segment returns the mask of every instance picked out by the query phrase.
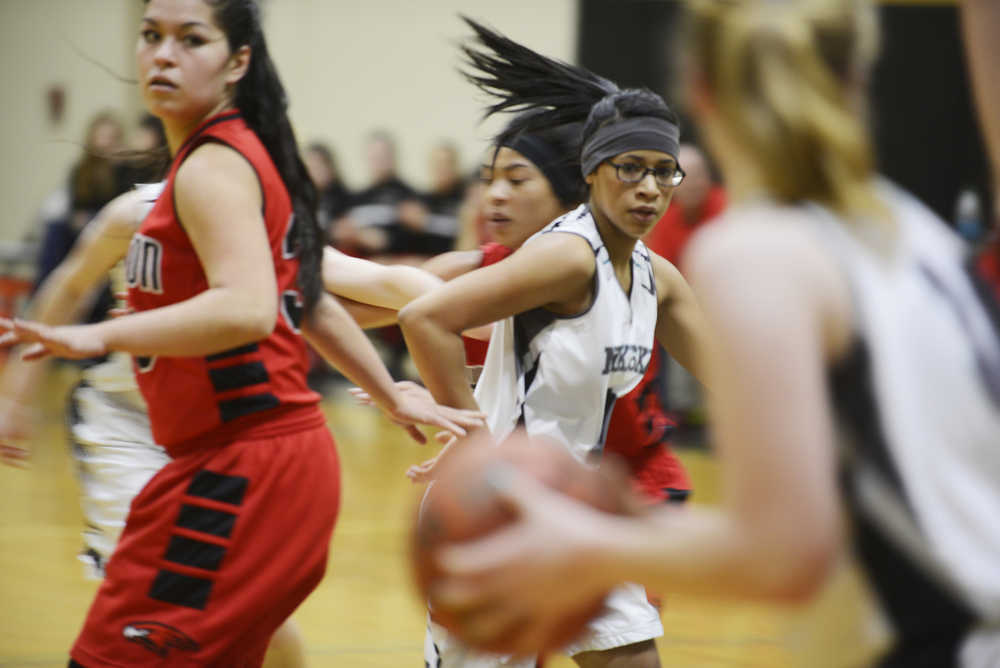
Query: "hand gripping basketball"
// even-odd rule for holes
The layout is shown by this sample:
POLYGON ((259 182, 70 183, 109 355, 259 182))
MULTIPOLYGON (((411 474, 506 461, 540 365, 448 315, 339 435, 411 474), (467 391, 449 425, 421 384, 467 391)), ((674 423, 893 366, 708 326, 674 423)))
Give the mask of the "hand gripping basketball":
POLYGON ((546 577, 534 593, 545 597, 541 590, 551 588, 572 588, 581 583, 565 580, 573 575, 559 568, 559 561, 573 558, 561 549, 568 545, 552 529, 582 512, 584 521, 579 527, 567 528, 567 536, 587 525, 586 515, 625 514, 636 508, 624 475, 616 476, 580 465, 561 444, 517 433, 500 445, 493 445, 486 436, 477 435, 456 444, 457 451, 440 464, 440 468, 420 507, 412 537, 412 556, 418 588, 428 598, 432 618, 474 648, 501 653, 528 654, 542 653, 565 646, 579 634, 590 619, 601 612, 608 587, 579 589, 568 609, 543 610, 522 599, 498 597, 496 592, 510 593, 504 583, 535 557, 563 576, 546 577), (463 575, 442 566, 441 557, 458 545, 487 555, 463 575), (531 517, 526 507, 517 508, 503 488, 505 478, 517 478, 519 491, 525 492, 524 504, 540 504, 548 517, 531 517))

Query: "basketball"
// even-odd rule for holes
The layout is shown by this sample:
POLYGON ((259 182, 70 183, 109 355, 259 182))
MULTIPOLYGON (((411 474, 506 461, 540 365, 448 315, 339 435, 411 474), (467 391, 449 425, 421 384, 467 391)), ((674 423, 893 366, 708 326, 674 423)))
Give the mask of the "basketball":
MULTIPOLYGON (((438 573, 434 557, 437 550, 448 543, 468 541, 485 535, 514 520, 513 512, 502 504, 487 477, 496 465, 512 466, 523 474, 530 475, 546 486, 606 512, 624 514, 627 509, 625 486, 620 486, 606 473, 583 466, 561 445, 551 440, 528 437, 524 432, 517 432, 501 444, 495 446, 486 436, 476 436, 456 445, 459 449, 441 462, 438 474, 426 493, 417 513, 412 539, 412 558, 418 588, 425 599, 438 573)), ((556 625, 539 652, 555 650, 568 644, 581 632, 588 621, 602 611, 603 594, 586 607, 556 625)), ((459 615, 446 609, 432 608, 431 617, 471 646, 476 646, 463 637, 459 615)), ((495 643, 477 649, 500 653, 511 653, 501 638, 495 643)))

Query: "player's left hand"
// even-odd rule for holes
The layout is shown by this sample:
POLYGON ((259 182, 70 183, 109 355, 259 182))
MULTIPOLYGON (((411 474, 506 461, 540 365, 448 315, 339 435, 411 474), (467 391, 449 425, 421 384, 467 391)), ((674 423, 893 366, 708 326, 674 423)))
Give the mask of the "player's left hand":
POLYGON ((104 355, 109 351, 93 325, 51 326, 29 321, 4 319, 0 319, 0 331, 4 332, 0 337, 0 348, 20 344, 29 344, 21 356, 26 360, 37 360, 52 356, 70 359, 84 359, 104 355))
POLYGON ((487 476, 503 502, 517 517, 514 522, 480 539, 443 548, 438 555, 438 564, 443 574, 431 589, 430 604, 433 609, 447 609, 460 617, 465 638, 476 643, 487 643, 501 639, 518 654, 535 654, 557 625, 568 616, 584 609, 616 583, 604 582, 600 567, 593 568, 590 560, 611 517, 550 489, 510 467, 499 466, 487 476))
POLYGON ((443 444, 442 449, 434 457, 419 464, 411 466, 406 473, 407 477, 413 482, 418 484, 430 482, 433 479, 438 466, 442 460, 449 456, 449 453, 454 451, 458 440, 457 436, 448 432, 441 432, 436 435, 436 439, 443 444))
POLYGON ((427 438, 415 425, 427 425, 443 429, 450 433, 460 437, 465 436, 470 430, 485 427, 485 414, 477 410, 458 409, 437 404, 429 392, 421 388, 422 392, 414 391, 397 392, 393 406, 379 406, 390 420, 405 428, 415 441, 426 444, 427 438))

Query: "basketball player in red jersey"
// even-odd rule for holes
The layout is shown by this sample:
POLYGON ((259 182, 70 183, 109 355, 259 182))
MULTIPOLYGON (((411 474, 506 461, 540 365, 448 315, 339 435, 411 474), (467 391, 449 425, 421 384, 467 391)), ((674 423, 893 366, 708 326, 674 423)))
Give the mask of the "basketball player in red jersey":
MULTIPOLYGON (((173 458, 137 496, 103 582, 72 652, 71 666, 260 665, 270 636, 321 579, 339 502, 339 465, 316 395, 306 387, 306 352, 299 328, 320 316, 337 315, 332 298, 320 302, 319 237, 313 214, 314 197, 285 110, 285 96, 261 32, 259 10, 254 0, 150 0, 146 6, 137 48, 139 83, 147 105, 163 122, 173 160, 163 193, 131 242, 127 266, 130 305, 137 313, 97 325, 53 327, 17 322, 6 342, 35 342, 27 356, 93 357, 115 349, 133 354, 139 384, 149 408, 153 436, 173 458)), ((393 388, 387 373, 381 388, 393 388)))

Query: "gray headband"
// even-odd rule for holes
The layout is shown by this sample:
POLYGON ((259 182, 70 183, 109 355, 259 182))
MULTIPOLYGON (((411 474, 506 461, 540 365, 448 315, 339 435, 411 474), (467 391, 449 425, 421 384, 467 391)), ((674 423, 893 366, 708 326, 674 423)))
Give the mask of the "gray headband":
POLYGON ((679 145, 679 126, 661 118, 648 116, 628 118, 622 121, 606 125, 598 129, 582 148, 581 155, 581 167, 584 178, 590 174, 605 160, 631 150, 651 150, 665 152, 676 159, 679 145))

